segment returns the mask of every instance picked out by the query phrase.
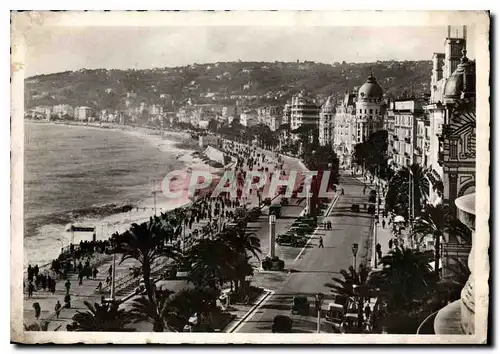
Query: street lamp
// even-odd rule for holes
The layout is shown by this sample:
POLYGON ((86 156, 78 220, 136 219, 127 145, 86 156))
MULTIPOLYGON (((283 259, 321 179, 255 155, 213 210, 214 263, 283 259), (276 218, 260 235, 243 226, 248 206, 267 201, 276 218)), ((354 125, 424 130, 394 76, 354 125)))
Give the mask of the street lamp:
POLYGON ((272 212, 269 216, 269 243, 270 253, 270 257, 273 258, 275 257, 275 231, 276 219, 276 215, 272 212))
POLYGON ((324 297, 322 293, 318 293, 316 296, 316 300, 315 302, 317 313, 317 333, 320 333, 321 319, 321 309, 323 300, 323 296, 324 297))
POLYGON ((353 266, 356 271, 356 257, 358 249, 358 243, 353 243, 352 247, 353 261, 353 266))

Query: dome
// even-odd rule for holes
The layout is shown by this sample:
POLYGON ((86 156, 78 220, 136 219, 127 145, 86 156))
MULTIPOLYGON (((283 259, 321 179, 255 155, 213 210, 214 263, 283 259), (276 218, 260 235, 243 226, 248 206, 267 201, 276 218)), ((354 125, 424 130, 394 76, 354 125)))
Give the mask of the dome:
POLYGON ((475 62, 470 62, 466 56, 466 50, 462 50, 463 55, 459 64, 456 69, 446 82, 444 89, 444 99, 452 100, 455 99, 459 99, 463 97, 469 97, 475 95, 475 82, 476 78, 475 71, 475 62))
POLYGON ((383 90, 379 84, 377 82, 374 76, 370 75, 364 84, 359 88, 358 93, 358 97, 360 100, 373 99, 381 99, 383 95, 383 90))

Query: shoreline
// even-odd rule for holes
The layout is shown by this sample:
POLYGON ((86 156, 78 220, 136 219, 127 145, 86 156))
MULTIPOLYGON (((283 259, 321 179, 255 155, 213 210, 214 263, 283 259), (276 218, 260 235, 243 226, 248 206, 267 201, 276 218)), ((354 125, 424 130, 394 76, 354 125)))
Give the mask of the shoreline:
MULTIPOLYGON (((70 224, 90 225, 95 227, 96 240, 107 240, 114 231, 123 232, 130 228, 130 224, 144 222, 154 215, 154 206, 156 205, 157 214, 167 212, 177 208, 187 207, 194 202, 188 198, 169 199, 161 194, 155 203, 153 195, 136 200, 122 203, 116 199, 106 204, 109 205, 114 204, 118 206, 128 204, 133 207, 128 211, 98 214, 82 215, 71 220, 70 224)), ((29 124, 46 124, 60 126, 76 127, 118 131, 138 137, 162 152, 172 154, 172 159, 179 160, 182 164, 181 170, 201 168, 206 169, 214 173, 219 173, 220 169, 213 168, 199 156, 192 156, 195 152, 200 150, 176 147, 178 143, 183 143, 182 139, 191 138, 187 133, 181 132, 165 131, 163 136, 153 129, 141 127, 139 128, 127 126, 123 127, 102 127, 98 125, 74 124, 63 122, 45 122, 25 120, 29 124)), ((65 246, 70 243, 71 234, 65 231, 65 224, 49 222, 37 226, 30 234, 23 234, 23 241, 25 249, 24 258, 25 267, 29 264, 45 264, 58 256, 61 244, 65 246)), ((91 233, 76 233, 74 237, 74 242, 92 238, 91 233)), ((99 208, 99 206, 91 205, 88 209, 99 208)))

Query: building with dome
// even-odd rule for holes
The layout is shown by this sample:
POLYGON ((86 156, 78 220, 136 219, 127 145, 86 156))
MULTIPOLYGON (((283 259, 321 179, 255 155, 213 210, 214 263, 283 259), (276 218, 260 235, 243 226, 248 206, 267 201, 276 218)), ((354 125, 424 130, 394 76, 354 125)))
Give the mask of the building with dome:
POLYGON ((453 263, 457 262, 468 264, 471 274, 467 283, 462 291, 460 299, 449 304, 428 319, 433 321, 434 334, 474 334, 475 313, 473 264, 469 257, 472 252, 475 234, 475 188, 476 178, 475 174, 476 156, 476 63, 467 57, 466 44, 466 29, 464 25, 461 36, 451 37, 451 28, 448 26, 448 36, 445 41, 445 53, 435 53, 433 57, 433 69, 431 77, 431 100, 424 108, 429 125, 430 132, 425 151, 428 157, 426 166, 429 170, 427 177, 430 183, 429 194, 431 204, 443 204, 447 206, 451 217, 458 219, 471 230, 471 235, 465 238, 452 230, 444 233, 441 245, 442 276, 447 276, 453 263))
MULTIPOLYGON (((429 123, 430 133, 425 152, 428 156, 426 166, 430 171, 428 177, 431 185, 430 192, 431 203, 434 199, 442 198, 443 202, 454 208, 453 202, 457 197, 474 192, 475 180, 475 62, 466 57, 466 27, 463 27, 461 38, 445 38, 445 53, 435 53, 433 57, 433 71, 431 77, 431 101, 424 107, 429 123)), ((450 36, 450 27, 447 32, 450 36)))
POLYGON ((354 133, 354 143, 356 144, 367 140, 371 134, 384 128, 383 120, 384 114, 383 90, 377 82, 376 78, 371 74, 363 85, 359 88, 356 104, 356 119, 354 133))
POLYGON ((333 141, 334 133, 334 125, 335 105, 332 97, 330 95, 325 103, 321 107, 319 117, 319 144, 322 146, 331 146, 333 141))
POLYGON ((339 156, 341 163, 344 167, 351 167, 352 155, 355 145, 365 141, 375 132, 384 129, 384 125, 385 103, 383 99, 383 91, 372 72, 364 84, 358 89, 346 94, 342 103, 338 106, 334 121, 334 131, 336 132, 334 140, 334 147, 339 156))

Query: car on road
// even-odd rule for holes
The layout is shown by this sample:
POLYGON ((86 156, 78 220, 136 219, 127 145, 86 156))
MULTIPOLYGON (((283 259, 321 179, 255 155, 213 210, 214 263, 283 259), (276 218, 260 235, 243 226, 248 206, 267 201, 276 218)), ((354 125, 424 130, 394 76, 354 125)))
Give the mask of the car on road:
POLYGON ((290 317, 282 315, 278 315, 274 317, 272 328, 272 333, 291 333, 292 331, 292 320, 290 317))
POLYGON ((306 238, 298 236, 292 233, 286 233, 284 234, 278 235, 276 242, 280 245, 284 245, 288 244, 292 246, 293 247, 303 247, 307 243, 306 238))
POLYGON ((306 296, 293 296, 292 314, 307 315, 309 315, 310 311, 310 305, 308 300, 306 296))

